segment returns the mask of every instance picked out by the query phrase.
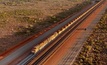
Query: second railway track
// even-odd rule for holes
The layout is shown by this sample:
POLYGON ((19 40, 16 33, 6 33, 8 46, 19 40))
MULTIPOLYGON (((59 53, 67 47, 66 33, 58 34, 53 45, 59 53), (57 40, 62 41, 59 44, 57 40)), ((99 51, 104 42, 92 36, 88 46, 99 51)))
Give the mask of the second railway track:
POLYGON ((45 62, 46 59, 53 53, 55 52, 53 51, 57 51, 55 50, 59 48, 57 47, 60 47, 62 45, 63 41, 67 39, 72 31, 78 26, 79 26, 79 23, 80 25, 85 18, 86 18, 95 10, 105 1, 102 0, 96 4, 88 9, 87 9, 83 12, 79 14, 77 18, 72 21, 67 22, 65 26, 64 24, 61 28, 59 26, 60 30, 59 29, 55 31, 58 33, 57 37, 56 35, 55 38, 46 45, 47 46, 41 47, 44 48, 39 50, 40 52, 44 52, 42 54, 38 55, 33 56, 36 58, 33 58, 31 62, 27 64, 30 65, 40 65, 44 62, 45 62), (62 32, 59 34, 59 33, 62 29, 62 32))
POLYGON ((27 64, 32 65, 36 65, 41 64, 41 60, 43 63, 56 49, 57 51, 57 48, 61 46, 63 41, 67 39, 73 30, 81 23, 82 23, 83 20, 87 17, 97 8, 105 1, 103 0, 102 0, 99 2, 94 4, 94 3, 87 8, 80 12, 74 16, 70 17, 66 20, 53 28, 43 34, 37 38, 34 39, 33 37, 32 41, 30 38, 30 41, 26 42, 27 44, 21 47, 9 55, 4 58, 0 61, 0 65, 9 65, 6 63, 9 63, 11 59, 12 61, 17 58, 23 54, 28 50, 35 46, 36 50, 34 48, 34 53, 32 50, 32 53, 16 65, 25 65, 27 64), (35 57, 36 59, 34 62, 35 57), (49 56, 47 55, 50 54, 49 56))

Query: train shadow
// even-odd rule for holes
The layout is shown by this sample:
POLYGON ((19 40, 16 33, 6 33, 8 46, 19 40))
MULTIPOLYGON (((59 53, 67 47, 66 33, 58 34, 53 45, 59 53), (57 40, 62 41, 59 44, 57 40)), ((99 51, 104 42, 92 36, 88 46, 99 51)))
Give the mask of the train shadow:
MULTIPOLYGON (((21 32, 15 32, 14 34, 10 35, 6 35, 2 38, 0 38, 0 54, 12 47, 19 43, 30 36, 36 33, 36 32, 32 30, 36 30, 38 27, 39 26, 45 27, 40 29, 42 30, 49 27, 50 26, 55 23, 60 21, 60 20, 65 18, 71 14, 72 15, 77 12, 78 12, 84 8, 87 7, 86 5, 85 7, 83 6, 87 4, 84 2, 82 4, 78 5, 78 4, 75 6, 67 10, 62 11, 64 12, 58 13, 57 15, 53 15, 56 17, 50 17, 50 16, 45 19, 47 20, 42 21, 45 23, 40 24, 42 23, 37 23, 40 25, 36 26, 38 25, 34 25, 34 26, 27 29, 25 28, 22 29, 25 31, 21 32), (29 30, 29 31, 31 32, 27 33, 25 32, 29 30), (47 25, 48 23, 48 27, 47 25), (19 34, 20 33, 22 34, 19 34)), ((39 32, 38 30, 37 32, 39 32)))

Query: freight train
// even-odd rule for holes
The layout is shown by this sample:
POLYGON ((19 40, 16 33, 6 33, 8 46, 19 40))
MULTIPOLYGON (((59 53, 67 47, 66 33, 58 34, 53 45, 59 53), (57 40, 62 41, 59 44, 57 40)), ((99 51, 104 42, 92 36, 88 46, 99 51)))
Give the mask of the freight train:
POLYGON ((101 2, 103 2, 103 0, 100 2, 98 1, 100 1, 101 0, 96 0, 94 1, 99 2, 84 13, 82 14, 81 12, 81 15, 77 18, 72 21, 68 22, 65 22, 67 23, 63 22, 64 23, 66 24, 59 26, 57 26, 57 30, 55 31, 50 35, 39 43, 40 44, 35 45, 31 52, 35 54, 39 51, 45 48, 50 42, 54 40, 64 32, 68 29, 71 28, 72 25, 76 23, 79 19, 83 17, 87 14, 92 10, 93 10, 101 4, 101 2))
POLYGON ((34 53, 35 53, 42 49, 49 43, 57 37, 68 28, 75 22, 72 22, 63 27, 59 30, 55 32, 50 36, 46 39, 34 47, 31 52, 34 53))

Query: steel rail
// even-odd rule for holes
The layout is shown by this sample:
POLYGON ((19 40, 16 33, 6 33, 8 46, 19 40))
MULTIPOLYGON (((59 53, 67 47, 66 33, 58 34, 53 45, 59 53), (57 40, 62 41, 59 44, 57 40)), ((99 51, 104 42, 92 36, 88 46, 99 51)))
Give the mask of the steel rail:
MULTIPOLYGON (((9 65, 7 64, 14 60, 20 56, 33 47, 33 46, 38 44, 45 39, 51 35, 55 32, 57 31, 66 25, 68 25, 68 23, 72 22, 72 20, 76 21, 77 19, 76 18, 85 12, 88 8, 86 9, 80 13, 76 14, 74 15, 76 16, 68 17, 70 18, 56 26, 50 30, 46 32, 37 38, 36 36, 35 38, 35 34, 32 38, 31 40, 31 38, 23 42, 24 43, 26 44, 22 46, 21 47, 16 49, 11 53, 7 56, 6 56, 2 59, 0 61, 0 65, 9 65), (49 33, 49 34, 48 35, 48 33, 49 33)), ((37 56, 37 54, 34 54, 34 56, 37 56)), ((90 5, 89 9, 91 7, 90 5)), ((71 26, 73 26, 72 24, 71 26)), ((75 23, 76 23, 76 22, 75 21, 75 23)), ((28 60, 28 59, 27 58, 27 60, 28 60)), ((29 60, 30 60, 30 59, 29 58, 29 60)), ((24 65, 24 64, 23 63, 23 65, 24 65)))
MULTIPOLYGON (((62 28, 62 27, 64 27, 64 25, 67 25, 67 23, 69 23, 72 22, 72 20, 74 20, 73 22, 75 22, 75 20, 78 20, 76 18, 85 12, 85 11, 92 7, 95 4, 92 4, 92 5, 77 14, 75 16, 70 17, 66 21, 58 25, 58 26, 57 26, 43 34, 43 35, 40 36, 41 38, 40 39, 35 39, 35 42, 40 43, 45 38, 46 39, 49 36, 53 34, 51 32, 54 32, 62 28), (47 32, 49 32, 49 34, 48 35, 46 34, 47 32), (44 38, 42 36, 44 36, 44 38), (50 31, 52 31, 50 32, 50 31), (38 40, 36 41, 36 40, 38 40), (51 33, 51 34, 50 33, 51 33), (45 35, 46 34, 46 35, 45 35), (44 35, 45 35, 45 36, 44 35)), ((26 62, 26 60, 25 60, 19 63, 20 65, 24 65, 24 64, 20 64, 23 63, 25 61, 26 63, 25 64, 27 64, 28 62, 26 62)), ((37 56, 38 53, 37 54, 34 54, 34 57, 37 56)), ((31 60, 30 58, 29 60, 31 60)), ((70 25, 73 26, 73 25, 70 25)), ((33 42, 32 42, 33 43, 33 42)), ((48 44, 49 45, 49 44, 48 44)), ((26 58, 25 58, 26 59, 26 58)))
MULTIPOLYGON (((90 9, 73 21, 79 21, 80 20, 80 22, 77 23, 77 22, 75 23, 77 25, 73 28, 72 29, 75 29, 75 27, 77 27, 86 17, 88 17, 93 11, 99 7, 99 5, 101 5, 102 2, 104 1, 99 2, 99 3, 91 8, 90 9), (83 17, 82 19, 81 17, 83 17), (81 19, 81 20, 80 19, 81 19)), ((56 44, 52 46, 46 53, 48 52, 40 57, 40 59, 37 62, 34 62, 34 64, 33 65, 38 64, 41 60, 43 60, 43 57, 45 56, 51 52, 50 56, 55 51, 51 52, 54 49, 54 47, 58 46, 58 43, 62 40, 58 40, 56 44), (51 49, 51 50, 50 49, 51 49)), ((64 34, 65 36, 59 39, 63 39, 63 38, 67 37, 68 34, 68 32, 64 32, 65 34, 64 34)), ((69 33, 74 30, 72 30, 69 33)), ((44 61, 41 61, 44 62, 44 61)), ((47 57, 47 58, 49 58, 47 57)), ((61 45, 61 44, 60 45, 61 45)))

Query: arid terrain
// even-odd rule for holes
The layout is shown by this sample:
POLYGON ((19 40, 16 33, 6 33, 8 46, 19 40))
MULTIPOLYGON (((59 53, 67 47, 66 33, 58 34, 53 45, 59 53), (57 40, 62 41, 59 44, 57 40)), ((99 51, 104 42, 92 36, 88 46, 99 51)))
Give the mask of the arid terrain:
POLYGON ((9 48, 15 45, 26 38, 36 33, 37 33, 47 27, 48 27, 53 24, 57 22, 61 19, 62 19, 68 15, 78 11, 85 5, 88 5, 86 4, 88 3, 84 1, 86 0, 0 0, 0 53, 4 52, 5 51, 9 48), (81 4, 85 4, 83 5, 81 4))
POLYGON ((107 65, 107 8, 106 10, 99 22, 96 26, 94 30, 91 34, 89 38, 84 42, 84 45, 82 49, 75 62, 73 65, 107 65))

